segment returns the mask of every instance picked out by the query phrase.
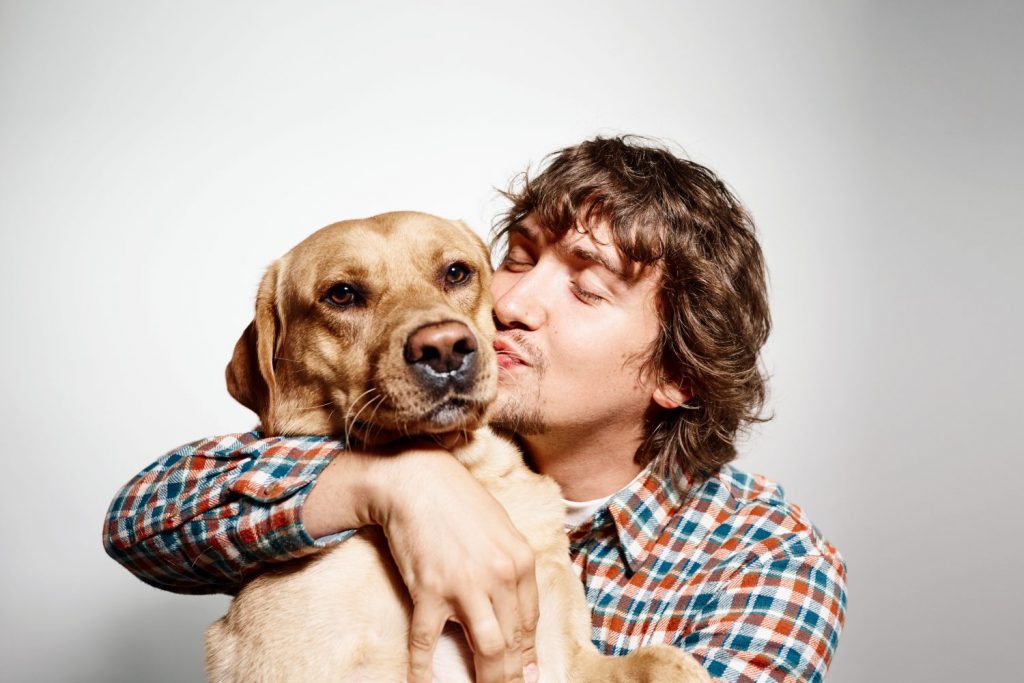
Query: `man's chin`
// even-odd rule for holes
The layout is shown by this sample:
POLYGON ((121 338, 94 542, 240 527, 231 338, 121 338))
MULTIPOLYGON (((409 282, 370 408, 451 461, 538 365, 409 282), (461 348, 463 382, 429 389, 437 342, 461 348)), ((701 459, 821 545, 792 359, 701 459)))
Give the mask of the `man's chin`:
POLYGON ((521 435, 533 435, 543 433, 548 430, 538 405, 539 400, 528 403, 517 397, 499 390, 499 396, 490 414, 490 423, 499 429, 521 435))

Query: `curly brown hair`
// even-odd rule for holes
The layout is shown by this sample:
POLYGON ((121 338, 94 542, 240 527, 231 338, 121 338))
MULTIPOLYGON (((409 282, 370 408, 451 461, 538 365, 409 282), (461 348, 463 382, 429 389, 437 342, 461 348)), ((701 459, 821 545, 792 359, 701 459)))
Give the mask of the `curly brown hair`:
POLYGON ((766 379, 759 362, 759 353, 770 331, 765 264, 750 215, 710 169, 677 155, 658 142, 635 136, 592 139, 547 156, 539 174, 532 178, 527 171, 517 176, 503 193, 513 205, 495 221, 492 243, 499 255, 505 252, 509 230, 531 213, 558 240, 571 228, 586 229, 599 223, 608 226, 614 244, 624 258, 643 265, 658 265, 661 279, 657 302, 662 326, 640 372, 652 372, 664 382, 687 389, 693 396, 681 409, 665 410, 652 406, 645 423, 645 437, 636 455, 636 461, 672 478, 683 472, 701 481, 736 456, 735 435, 748 424, 767 420, 761 414, 766 394, 766 379))

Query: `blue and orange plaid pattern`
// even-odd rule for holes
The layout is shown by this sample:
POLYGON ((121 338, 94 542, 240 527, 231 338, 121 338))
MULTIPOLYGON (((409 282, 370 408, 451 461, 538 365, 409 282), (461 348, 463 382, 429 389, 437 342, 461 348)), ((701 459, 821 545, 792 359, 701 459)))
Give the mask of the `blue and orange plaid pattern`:
POLYGON ((666 480, 650 474, 618 493, 592 519, 570 533, 572 559, 583 582, 592 613, 592 642, 606 654, 623 655, 647 644, 666 643, 681 647, 695 656, 716 680, 746 682, 761 681, 821 681, 835 651, 845 615, 845 565, 837 550, 825 540, 798 507, 787 502, 779 485, 726 466, 702 483, 687 482, 685 498, 666 480))
MULTIPOLYGON (((648 643, 670 643, 693 653, 716 679, 727 681, 821 681, 835 649, 845 614, 845 566, 838 553, 771 481, 726 467, 705 482, 690 483, 684 498, 666 481, 649 474, 613 496, 608 505, 570 534, 572 560, 582 579, 593 616, 593 642, 607 654, 624 654, 648 643)), ((316 476, 340 450, 339 442, 319 437, 262 439, 258 431, 198 441, 169 453, 128 482, 113 500, 104 523, 104 543, 108 553, 143 581, 160 588, 183 593, 236 592, 242 583, 270 563, 299 557, 343 541, 353 531, 313 540, 301 525, 301 507, 316 476)))

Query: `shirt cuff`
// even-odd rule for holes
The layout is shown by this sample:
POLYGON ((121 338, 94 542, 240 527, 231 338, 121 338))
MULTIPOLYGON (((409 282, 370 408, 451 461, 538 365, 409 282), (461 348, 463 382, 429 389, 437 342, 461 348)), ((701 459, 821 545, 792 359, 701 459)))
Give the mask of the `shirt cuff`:
POLYGON ((283 440, 266 449, 246 472, 230 483, 229 488, 232 493, 239 495, 239 523, 236 531, 238 544, 247 555, 264 562, 278 562, 297 558, 336 545, 353 535, 356 530, 347 530, 314 539, 309 535, 302 521, 302 507, 321 471, 343 450, 337 442, 316 437, 304 437, 283 440))

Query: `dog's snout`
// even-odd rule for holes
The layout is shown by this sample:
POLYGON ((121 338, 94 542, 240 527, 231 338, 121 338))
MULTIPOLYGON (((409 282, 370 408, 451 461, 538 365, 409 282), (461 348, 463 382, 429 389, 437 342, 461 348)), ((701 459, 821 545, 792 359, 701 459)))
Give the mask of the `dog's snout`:
POLYGON ((476 339, 465 324, 453 321, 424 325, 414 331, 407 340, 404 351, 405 361, 418 369, 428 368, 436 375, 460 374, 466 371, 477 348, 476 339))

